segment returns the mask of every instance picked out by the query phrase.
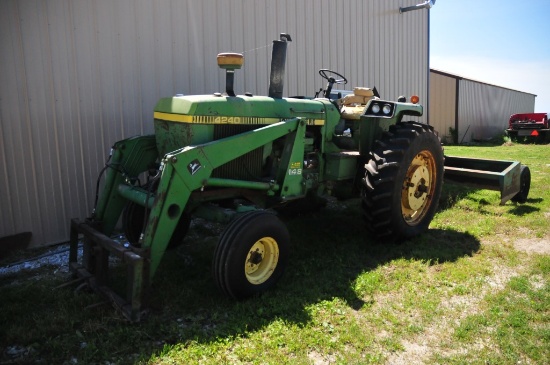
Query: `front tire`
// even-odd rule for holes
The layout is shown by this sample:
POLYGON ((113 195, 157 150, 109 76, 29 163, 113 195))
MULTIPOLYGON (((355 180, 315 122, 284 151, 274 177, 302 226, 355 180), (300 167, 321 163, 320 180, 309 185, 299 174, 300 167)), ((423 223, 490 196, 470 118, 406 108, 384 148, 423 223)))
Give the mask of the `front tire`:
POLYGON ((368 229, 380 240, 393 241, 411 238, 424 232, 428 227, 436 211, 442 188, 444 165, 444 156, 440 141, 431 126, 415 122, 400 122, 389 127, 389 132, 384 133, 381 139, 376 141, 374 149, 370 153, 370 159, 365 166, 365 176, 362 189, 362 206, 368 229))
POLYGON ((239 217, 230 223, 223 233, 215 250, 212 268, 214 277, 217 285, 222 292, 228 296, 238 300, 246 298, 265 291, 273 287, 281 277, 287 264, 290 247, 290 237, 285 225, 273 214, 260 210, 247 213, 239 217))

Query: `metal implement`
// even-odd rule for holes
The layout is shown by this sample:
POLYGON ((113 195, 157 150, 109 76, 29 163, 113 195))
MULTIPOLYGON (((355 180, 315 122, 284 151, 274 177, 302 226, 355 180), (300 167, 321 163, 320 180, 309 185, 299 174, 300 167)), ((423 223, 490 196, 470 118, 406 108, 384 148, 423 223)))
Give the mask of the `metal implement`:
POLYGON ((520 113, 511 115, 508 122, 508 128, 506 129, 506 133, 510 138, 523 137, 533 137, 540 138, 543 140, 550 141, 550 124, 547 113, 520 113))
POLYGON ((450 156, 445 156, 445 180, 475 188, 500 191, 501 195, 501 200, 500 204, 503 205, 519 193, 521 189, 521 170, 522 165, 517 161, 512 161, 492 160, 450 156))
POLYGON ((69 266, 74 275, 86 280, 89 286, 100 293, 112 302, 130 321, 140 321, 145 297, 145 292, 148 288, 149 272, 149 254, 147 250, 138 251, 126 248, 110 238, 101 233, 89 223, 72 219, 71 224, 69 266), (125 296, 120 295, 108 286, 109 272, 109 258, 111 254, 119 258, 127 268, 127 283, 125 296), (78 250, 78 233, 84 235, 83 244, 83 261, 80 265, 77 260, 78 250))

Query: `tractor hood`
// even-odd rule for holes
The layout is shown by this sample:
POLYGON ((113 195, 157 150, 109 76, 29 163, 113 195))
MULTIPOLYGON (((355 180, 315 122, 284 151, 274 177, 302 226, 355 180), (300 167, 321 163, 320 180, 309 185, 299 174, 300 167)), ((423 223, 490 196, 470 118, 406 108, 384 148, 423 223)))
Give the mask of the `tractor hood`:
POLYGON ((309 123, 324 124, 327 112, 337 112, 336 108, 329 102, 324 100, 311 100, 287 98, 274 98, 263 96, 246 96, 204 95, 196 95, 160 99, 155 108, 154 119, 159 120, 186 123, 213 124, 271 124, 286 119, 298 117, 307 118, 309 123))
POLYGON ((329 101, 324 99, 314 100, 291 98, 275 98, 263 96, 254 96, 197 95, 166 98, 161 99, 156 105, 154 115, 154 125, 158 151, 162 155, 186 146, 201 144, 290 119, 299 117, 304 118, 307 124, 324 127, 326 120, 339 120, 339 110, 329 101))

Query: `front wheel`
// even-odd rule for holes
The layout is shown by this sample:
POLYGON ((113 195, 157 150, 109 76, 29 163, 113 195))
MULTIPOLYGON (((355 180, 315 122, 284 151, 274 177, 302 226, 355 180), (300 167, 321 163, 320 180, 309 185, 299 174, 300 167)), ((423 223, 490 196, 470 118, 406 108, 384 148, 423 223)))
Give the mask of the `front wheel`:
POLYGON ((223 293, 235 299, 243 299, 265 291, 273 287, 281 277, 288 260, 290 245, 290 237, 285 225, 273 214, 260 210, 247 213, 231 222, 224 231, 215 250, 212 271, 217 285, 223 293))
POLYGON ((362 189, 362 206, 368 229, 379 239, 389 241, 411 238, 424 232, 428 227, 436 211, 442 188, 444 165, 444 156, 440 141, 431 126, 414 122, 400 122, 389 127, 389 132, 384 133, 381 139, 376 141, 374 149, 370 153, 370 159, 365 166, 365 176, 362 189))

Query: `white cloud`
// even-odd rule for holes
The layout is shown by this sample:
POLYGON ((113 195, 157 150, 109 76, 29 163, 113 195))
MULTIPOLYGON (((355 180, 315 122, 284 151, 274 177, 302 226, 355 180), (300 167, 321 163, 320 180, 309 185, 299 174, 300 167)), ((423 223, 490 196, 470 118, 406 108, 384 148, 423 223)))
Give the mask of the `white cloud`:
POLYGON ((550 61, 546 62, 533 61, 529 60, 527 55, 525 60, 516 61, 512 60, 503 60, 471 56, 452 57, 444 56, 432 56, 430 60, 430 67, 439 70, 487 83, 521 91, 537 95, 535 102, 535 112, 546 112, 550 113, 550 61))

